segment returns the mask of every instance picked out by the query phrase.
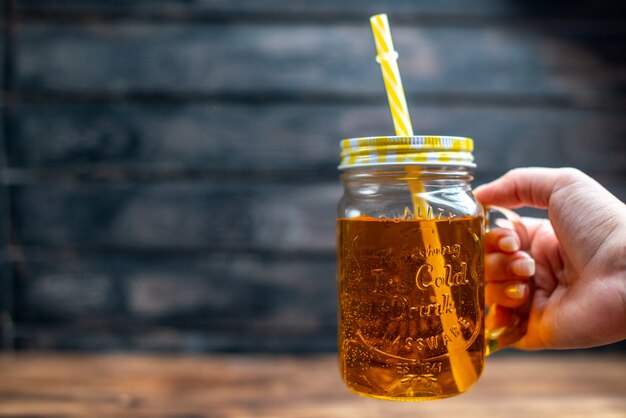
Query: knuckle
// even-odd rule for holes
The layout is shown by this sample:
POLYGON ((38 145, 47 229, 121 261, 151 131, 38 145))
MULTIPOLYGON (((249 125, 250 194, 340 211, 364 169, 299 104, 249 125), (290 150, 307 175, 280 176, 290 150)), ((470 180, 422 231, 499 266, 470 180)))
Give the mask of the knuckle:
POLYGON ((519 176, 521 174, 527 171, 529 169, 522 167, 519 167, 511 169, 505 173, 505 177, 515 178, 519 176))
POLYGON ((557 169, 560 177, 568 182, 574 182, 583 179, 587 178, 587 175, 580 170, 576 168, 570 167, 565 167, 557 169))

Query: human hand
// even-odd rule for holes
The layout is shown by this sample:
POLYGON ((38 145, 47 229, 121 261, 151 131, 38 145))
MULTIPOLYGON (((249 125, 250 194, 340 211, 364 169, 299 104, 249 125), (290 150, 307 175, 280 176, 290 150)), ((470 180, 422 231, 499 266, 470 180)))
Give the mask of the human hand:
POLYGON ((527 206, 548 209, 549 219, 522 218, 528 236, 509 230, 498 228, 488 233, 485 239, 486 248, 485 271, 487 282, 487 302, 510 308, 516 308, 523 304, 529 295, 527 280, 533 275, 534 294, 531 302, 527 334, 514 345, 520 349, 577 348, 597 346, 626 339, 626 206, 590 177, 575 169, 522 168, 513 170, 493 182, 476 189, 475 194, 478 200, 485 205, 497 205, 509 208, 527 206))

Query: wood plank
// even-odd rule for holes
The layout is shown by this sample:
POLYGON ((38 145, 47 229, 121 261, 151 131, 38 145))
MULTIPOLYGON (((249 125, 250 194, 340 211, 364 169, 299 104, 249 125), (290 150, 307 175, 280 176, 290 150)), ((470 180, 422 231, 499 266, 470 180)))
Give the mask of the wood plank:
POLYGON ((37 256, 27 249, 23 251, 24 260, 17 263, 16 320, 24 322, 43 322, 53 324, 71 323, 80 324, 100 323, 175 324, 211 329, 261 331, 267 329, 297 329, 317 332, 326 328, 334 329, 336 322, 336 274, 334 254, 312 257, 233 253, 171 254, 167 256, 157 254, 140 256, 131 254, 89 255, 68 251, 58 251, 37 256))
POLYGON ((135 321, 126 321, 98 320, 93 318, 85 321, 70 321, 55 324, 42 322, 18 322, 15 334, 15 346, 19 351, 120 352, 196 353, 250 353, 274 355, 283 353, 313 355, 335 351, 337 346, 337 330, 336 325, 312 328, 304 326, 298 327, 271 327, 253 328, 235 327, 231 329, 217 328, 199 324, 151 324, 135 321))
POLYGON ((86 247, 111 246, 126 248, 267 248, 287 250, 311 250, 331 248, 334 244, 336 206, 341 194, 340 186, 336 183, 329 184, 280 186, 245 184, 230 186, 179 183, 173 184, 136 185, 127 184, 98 187, 89 184, 56 186, 42 185, 16 189, 15 197, 17 218, 15 222, 21 244, 66 244, 86 247))
MULTIPOLYGON (((381 134, 392 130, 389 112, 383 101, 380 105, 304 105, 282 104, 265 105, 203 104, 19 104, 12 112, 11 123, 13 134, 10 140, 10 166, 22 168, 72 168, 83 172, 97 170, 99 166, 108 169, 136 168, 163 173, 172 170, 255 171, 259 170, 327 172, 332 179, 339 159, 339 139, 381 134)), ((475 139, 475 157, 481 172, 498 172, 524 165, 551 166, 572 166, 592 172, 621 172, 626 164, 624 112, 553 108, 455 105, 427 106, 414 101, 411 105, 413 123, 419 133, 469 136, 475 139)))
POLYGON ((538 7, 533 4, 493 0, 474 0, 470 3, 462 0, 423 0, 419 2, 408 0, 381 1, 377 0, 343 0, 339 2, 331 0, 320 0, 313 2, 305 0, 292 0, 288 2, 277 0, 265 0, 261 2, 253 0, 226 1, 216 0, 162 0, 157 2, 150 0, 103 1, 99 0, 17 0, 15 7, 18 12, 60 13, 83 12, 103 14, 127 15, 146 14, 174 17, 187 16, 212 16, 217 13, 226 13, 236 15, 248 14, 305 16, 310 15, 333 16, 352 16, 364 18, 381 11, 400 16, 408 14, 413 18, 420 16, 434 18, 443 16, 464 17, 503 17, 525 15, 548 17, 599 17, 616 18, 616 12, 620 11, 615 2, 608 0, 597 1, 592 4, 582 0, 571 0, 566 8, 550 3, 538 7))
POLYGON ((207 15, 215 13, 224 13, 241 14, 248 13, 271 14, 311 14, 368 16, 384 10, 388 13, 417 13, 431 15, 457 15, 500 16, 508 14, 515 14, 521 9, 514 4, 492 0, 475 0, 471 6, 462 0, 428 0, 417 3, 410 0, 398 0, 382 2, 375 0, 351 0, 338 2, 330 0, 321 0, 314 2, 303 0, 293 0, 289 2, 283 2, 279 0, 266 0, 261 3, 253 0, 235 1, 205 0, 170 0, 157 2, 142 0, 104 2, 99 0, 17 0, 16 5, 17 12, 84 12, 101 13, 122 12, 126 14, 141 13, 153 13, 164 14, 172 17, 189 14, 199 15, 207 15))
POLYGON ((221 418, 240 417, 331 418, 389 416, 401 418, 419 416, 430 417, 445 416, 484 417, 487 410, 490 416, 514 418, 541 416, 576 418, 622 418, 626 409, 626 368, 623 356, 555 355, 495 356, 489 360, 485 371, 478 383, 465 394, 444 401, 415 404, 364 399, 348 392, 339 378, 336 356, 302 357, 283 356, 265 357, 237 356, 188 357, 172 356, 131 356, 125 355, 73 356, 20 354, 0 357, 0 413, 4 416, 54 417, 65 418, 86 416, 172 418, 192 417, 221 418))
MULTIPOLYGON (((185 250, 196 249, 253 249, 286 251, 325 252, 334 251, 336 207, 342 192, 338 182, 305 185, 256 183, 220 185, 191 182, 135 185, 131 184, 39 184, 15 188, 16 219, 15 224, 21 245, 70 246, 95 249, 100 248, 185 250)), ((623 177, 596 178, 623 200, 626 195, 623 177)), ((482 177, 476 183, 482 183, 490 178, 482 177)))
MULTIPOLYGON (((98 23, 67 25, 28 23, 18 24, 16 30, 15 87, 25 92, 107 93, 164 93, 182 95, 252 93, 272 95, 281 92, 315 95, 326 94, 372 94, 383 98, 383 88, 379 70, 373 59, 375 55, 369 25, 365 22, 360 26, 340 25, 288 25, 274 26, 247 24, 231 25, 98 23)), ((527 97, 556 97, 575 103, 601 105, 615 100, 625 81, 618 64, 626 61, 622 37, 588 33, 584 30, 558 34, 520 28, 398 27, 394 32, 394 42, 401 55, 399 63, 407 93, 424 99, 433 94, 508 95, 527 97)))

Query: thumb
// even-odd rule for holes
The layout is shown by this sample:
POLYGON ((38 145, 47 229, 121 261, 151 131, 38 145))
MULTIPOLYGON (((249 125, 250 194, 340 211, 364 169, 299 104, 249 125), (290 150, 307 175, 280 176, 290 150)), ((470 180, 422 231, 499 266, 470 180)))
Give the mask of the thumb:
POLYGON ((481 186, 475 189, 474 193, 477 199, 484 205, 497 205, 509 208, 516 208, 524 206, 529 206, 544 209, 548 207, 550 198, 556 190, 565 185, 575 182, 582 176, 587 177, 578 170, 567 168, 518 168, 510 171, 503 176, 490 183, 481 186))

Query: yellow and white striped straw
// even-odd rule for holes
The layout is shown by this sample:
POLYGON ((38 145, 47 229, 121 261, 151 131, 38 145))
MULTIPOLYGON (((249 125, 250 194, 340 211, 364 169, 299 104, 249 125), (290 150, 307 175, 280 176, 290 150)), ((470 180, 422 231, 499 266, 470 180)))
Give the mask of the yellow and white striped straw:
POLYGON ((387 14, 378 14, 371 17, 370 20, 375 40, 377 52, 376 60, 380 63, 396 134, 398 136, 413 136, 413 131, 397 62, 398 54, 394 49, 387 14))
MULTIPOLYGON (((375 40, 378 55, 376 59, 380 63, 394 125, 397 136, 414 136, 397 62, 398 55, 393 46, 387 14, 378 14, 370 18, 375 40)), ((449 355, 450 367, 459 391, 463 392, 477 379, 477 375, 465 346, 467 342, 460 336, 452 339, 447 346, 449 355)), ((421 213, 427 219, 430 207, 427 201, 419 196, 424 190, 424 186, 419 179, 421 172, 420 167, 407 167, 407 172, 414 176, 408 182, 415 214, 421 213)), ((434 220, 423 219, 421 231, 423 243, 429 242, 436 248, 441 247, 437 225, 434 220)), ((432 277, 446 276, 445 261, 443 255, 433 255, 426 260, 432 267, 432 277)), ((444 332, 448 335, 454 335, 453 331, 458 323, 459 319, 455 312, 441 314, 440 318, 444 332)), ((443 289, 432 287, 437 300, 443 300, 443 289)))

